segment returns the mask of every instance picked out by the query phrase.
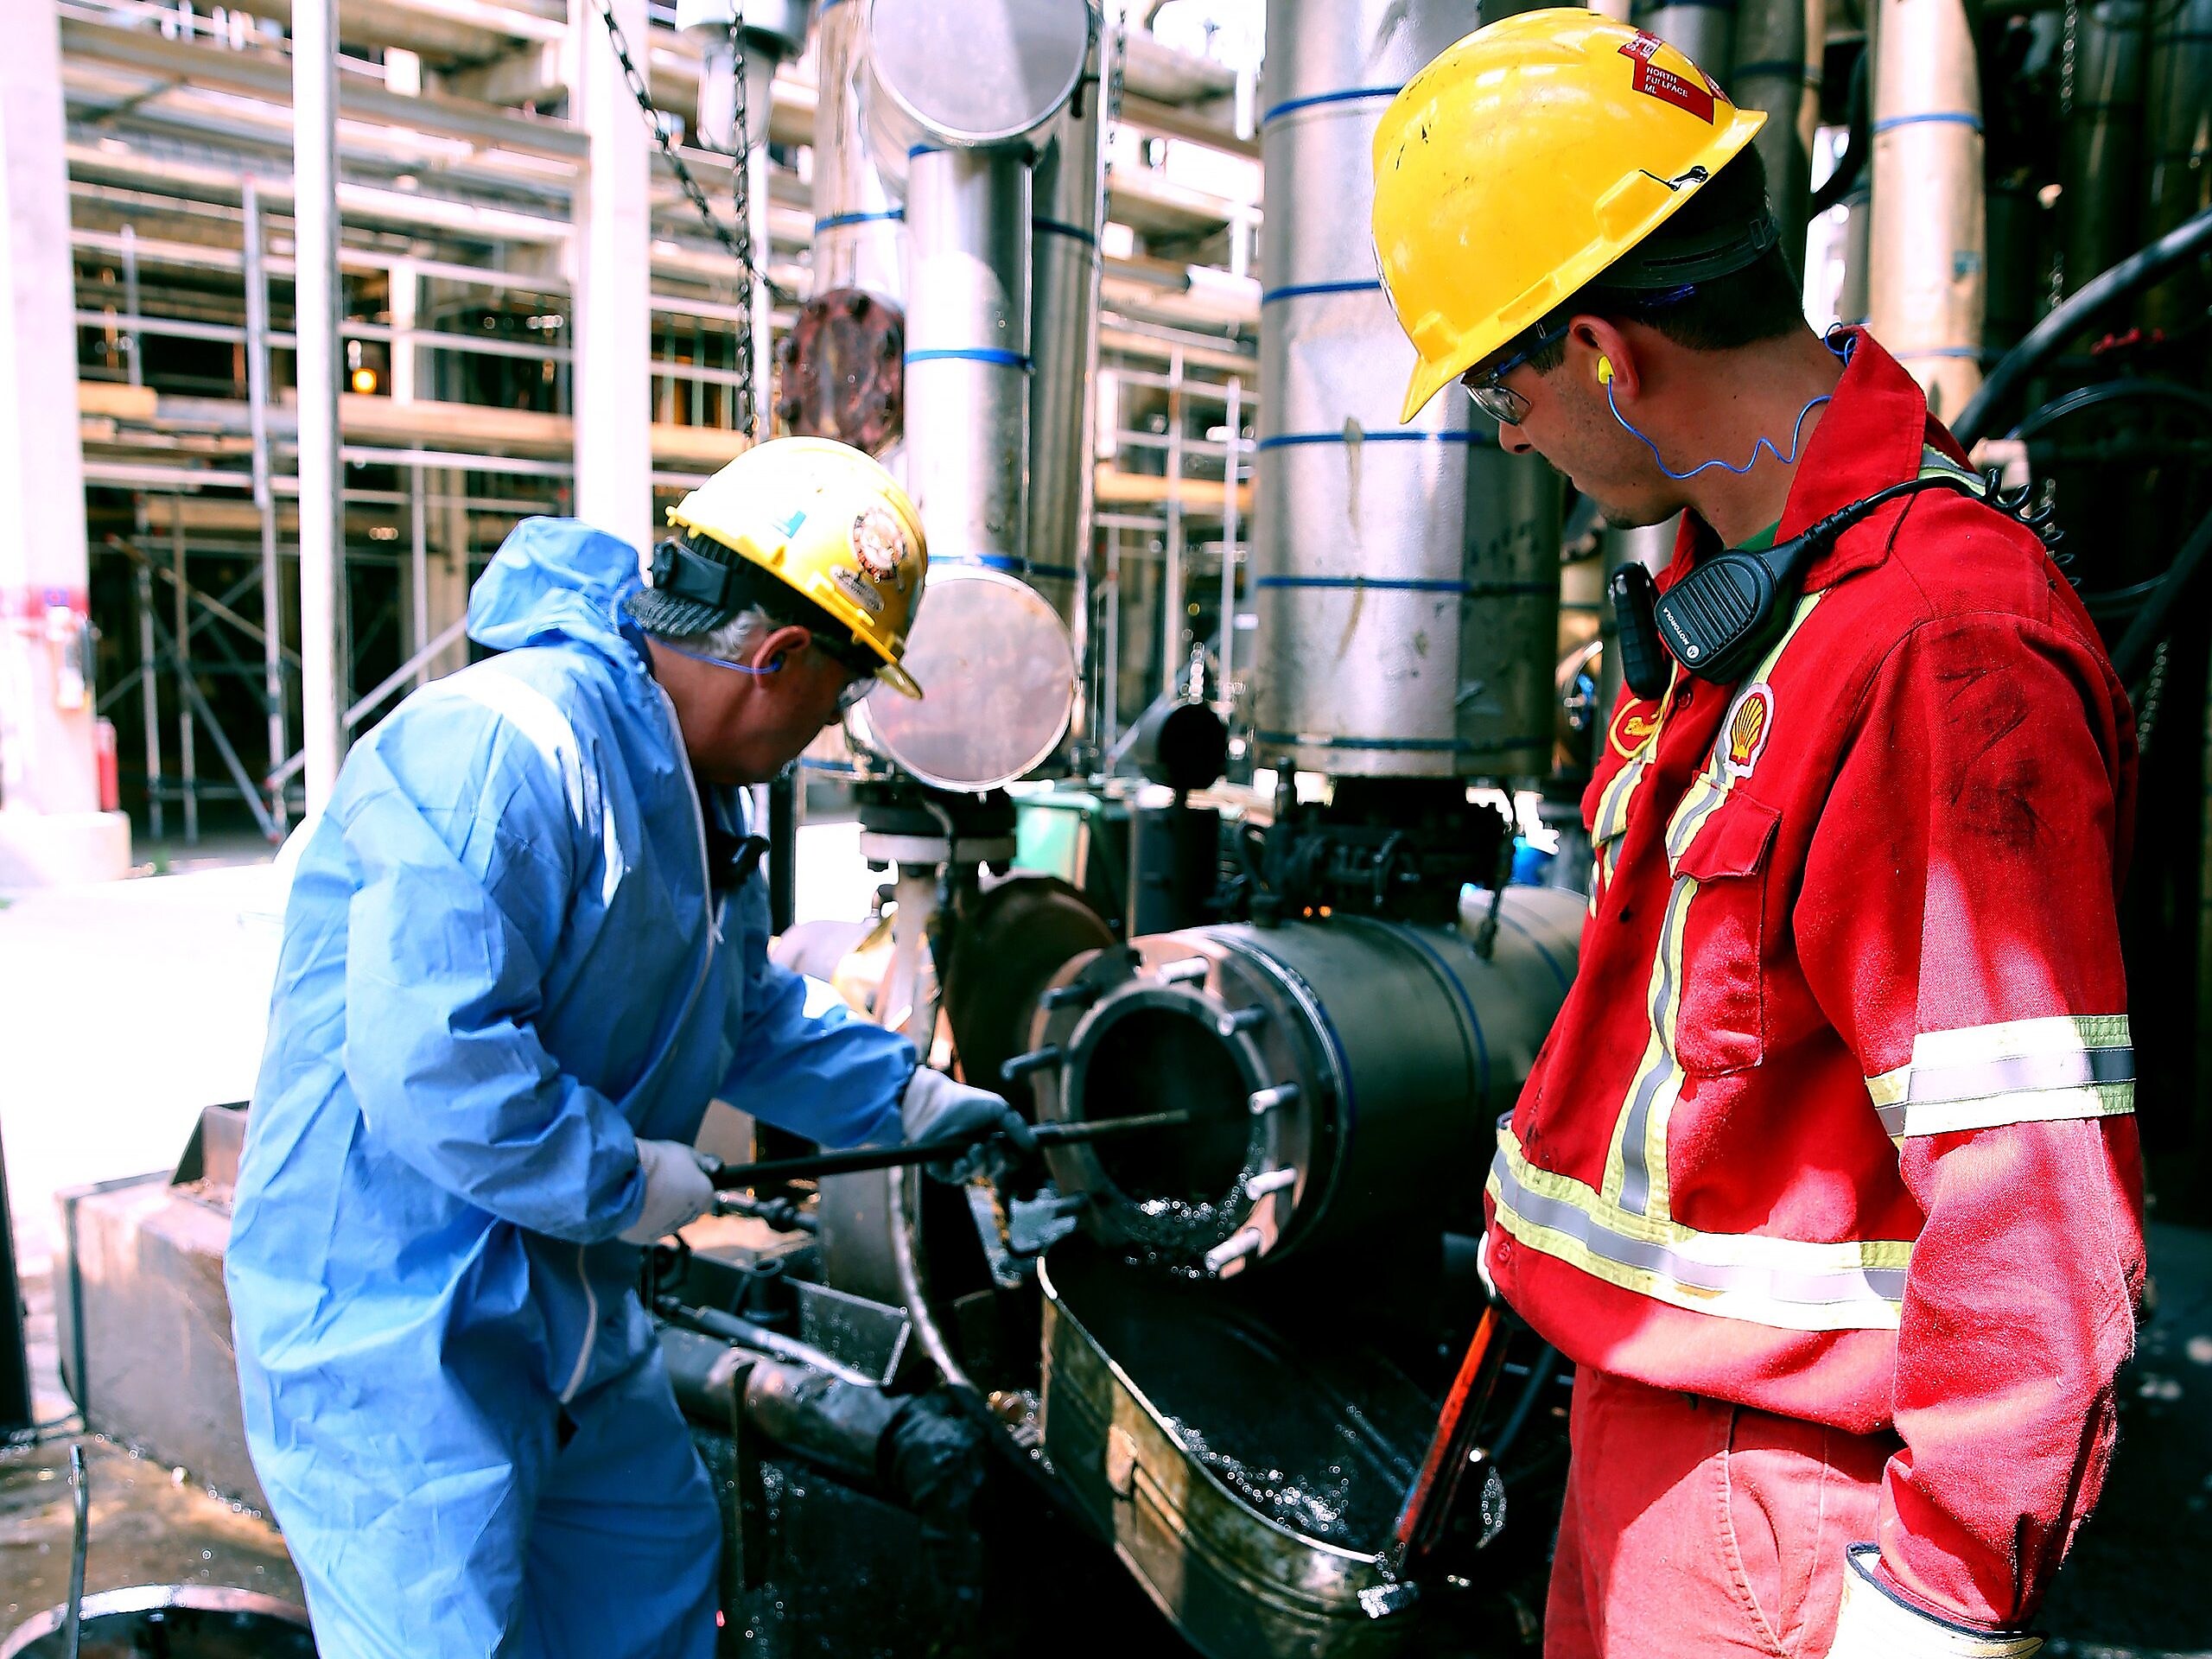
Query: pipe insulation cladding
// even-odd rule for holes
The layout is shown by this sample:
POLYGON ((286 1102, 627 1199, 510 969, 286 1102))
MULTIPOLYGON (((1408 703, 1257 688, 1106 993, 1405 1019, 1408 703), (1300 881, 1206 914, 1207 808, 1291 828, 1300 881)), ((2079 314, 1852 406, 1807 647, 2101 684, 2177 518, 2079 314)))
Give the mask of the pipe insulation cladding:
POLYGON ((1075 958, 1045 994, 1032 1027, 1031 1084, 1040 1122, 1077 1122, 1177 1109, 1192 1114, 1188 1127, 1050 1149, 1046 1159, 1063 1192, 1087 1196, 1086 1225, 1107 1246, 1190 1276, 1232 1276, 1268 1258, 1436 1219, 1480 1190, 1498 1116, 1510 1108, 1573 976, 1584 907, 1579 894, 1551 888, 1513 887, 1504 892, 1493 954, 1485 958, 1469 943, 1489 899, 1471 893, 1459 927, 1427 927, 1347 917, 1266 929, 1229 924, 1157 935, 1075 958))
POLYGON ((1371 248, 1371 139, 1382 111, 1407 79, 1482 21, 1473 0, 1270 0, 1262 129, 1263 188, 1261 416, 1256 442, 1251 568, 1260 634, 1251 682, 1251 717, 1262 753, 1330 774, 1388 777, 1540 774, 1550 767, 1552 645, 1557 626, 1558 480, 1536 457, 1508 457, 1457 388, 1448 388, 1405 428, 1395 418, 1414 357, 1382 290, 1371 248))
POLYGON ((1031 582, 1048 599, 1075 637, 1080 661, 1089 609, 1087 575, 1094 515, 1095 396, 1102 267, 1099 243, 1104 209, 1102 159, 1104 26, 1094 13, 1090 56, 1071 100, 1046 130, 1033 169, 1031 206, 1030 486, 1026 543, 1031 582))

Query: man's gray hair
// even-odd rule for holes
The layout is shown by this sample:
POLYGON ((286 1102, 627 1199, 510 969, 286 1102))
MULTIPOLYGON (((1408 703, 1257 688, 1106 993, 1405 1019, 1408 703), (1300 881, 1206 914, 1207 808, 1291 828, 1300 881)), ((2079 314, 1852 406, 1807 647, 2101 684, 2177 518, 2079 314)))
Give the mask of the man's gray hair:
POLYGON ((657 636, 678 651, 742 664, 747 663, 760 645, 779 626, 766 609, 755 605, 715 628, 702 632, 657 636))

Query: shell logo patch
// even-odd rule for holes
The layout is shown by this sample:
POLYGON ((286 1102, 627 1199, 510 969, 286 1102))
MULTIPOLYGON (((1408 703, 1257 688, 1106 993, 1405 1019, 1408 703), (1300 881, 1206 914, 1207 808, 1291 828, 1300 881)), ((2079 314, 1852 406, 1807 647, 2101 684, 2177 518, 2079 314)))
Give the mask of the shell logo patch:
POLYGON ((1608 741, 1614 752, 1624 759, 1631 759, 1653 741, 1660 728, 1663 706, 1643 701, 1630 701, 1618 708, 1609 726, 1608 741))
POLYGON ((1758 682, 1745 689, 1733 705, 1722 733, 1722 769, 1731 779, 1751 775, 1771 734, 1776 699, 1770 685, 1758 682))

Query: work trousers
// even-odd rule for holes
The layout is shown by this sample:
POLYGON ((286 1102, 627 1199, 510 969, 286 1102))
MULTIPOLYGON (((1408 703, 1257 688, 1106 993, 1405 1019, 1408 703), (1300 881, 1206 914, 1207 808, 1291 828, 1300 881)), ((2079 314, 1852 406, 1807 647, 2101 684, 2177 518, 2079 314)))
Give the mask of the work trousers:
POLYGON ((1861 1436, 1712 1399, 1661 1390, 1586 1368, 1577 1371, 1570 1418, 1571 1461, 1545 1620, 1544 1659, 1708 1659, 1712 1656, 1762 1656, 1765 1659, 1821 1659, 1834 1642, 1847 1544, 1873 1539, 1883 1466, 1899 1444, 1891 1434, 1861 1436))

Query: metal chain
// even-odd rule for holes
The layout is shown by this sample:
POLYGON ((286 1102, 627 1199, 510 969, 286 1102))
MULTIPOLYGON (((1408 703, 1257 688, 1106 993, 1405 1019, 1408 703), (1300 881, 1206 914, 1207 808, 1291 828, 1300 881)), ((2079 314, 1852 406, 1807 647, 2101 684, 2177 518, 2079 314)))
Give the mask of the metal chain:
POLYGON ((594 0, 626 85, 662 154, 703 225, 737 264, 739 302, 743 315, 737 338, 739 372, 742 377, 737 401, 741 428, 750 434, 754 427, 752 365, 754 350, 751 318, 753 285, 757 280, 776 303, 790 303, 791 296, 754 265, 751 234, 746 96, 741 3, 730 26, 736 58, 736 151, 733 159, 737 225, 735 234, 720 220, 702 188, 683 159, 670 136, 668 123, 652 99, 643 73, 632 57, 626 36, 613 12, 612 0, 594 0))
POLYGON ((734 208, 739 267, 737 304, 741 315, 736 342, 736 372, 740 378, 735 398, 738 428, 756 438, 760 436, 754 387, 755 349, 753 322, 754 281, 751 217, 751 174, 747 78, 747 52, 744 35, 742 0, 734 0, 728 33, 734 63, 734 208))

